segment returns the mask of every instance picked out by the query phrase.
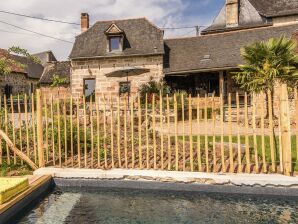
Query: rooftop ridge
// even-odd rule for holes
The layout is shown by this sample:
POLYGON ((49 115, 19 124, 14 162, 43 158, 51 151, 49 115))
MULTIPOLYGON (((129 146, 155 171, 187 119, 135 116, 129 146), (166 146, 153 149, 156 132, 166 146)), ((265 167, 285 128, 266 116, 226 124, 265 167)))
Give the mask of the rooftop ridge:
POLYGON ((136 17, 134 18, 119 19, 107 20, 98 20, 91 26, 90 27, 90 28, 83 32, 75 36, 75 38, 76 38, 85 34, 88 33, 89 30, 94 26, 99 23, 113 23, 121 21, 139 20, 145 20, 150 24, 157 29, 161 31, 165 31, 159 27, 152 22, 148 19, 145 17, 136 17))
MULTIPOLYGON (((212 33, 204 35, 198 36, 184 37, 180 37, 166 38, 163 40, 171 40, 188 39, 205 38, 207 38, 211 36, 227 35, 232 33, 247 32, 251 32, 251 30, 255 30, 272 29, 277 29, 283 27, 285 27, 298 26, 298 23, 294 24, 292 24, 281 26, 268 26, 256 27, 243 29, 239 30, 235 30, 227 31, 219 33, 212 33)), ((298 28, 297 29, 298 31, 298 28)))
POLYGON ((137 17, 133 18, 130 18, 120 19, 104 20, 97 20, 93 25, 93 27, 96 23, 105 22, 111 22, 111 23, 119 21, 125 21, 134 20, 138 20, 143 19, 150 23, 151 25, 160 30, 163 30, 147 18, 145 17, 137 17))

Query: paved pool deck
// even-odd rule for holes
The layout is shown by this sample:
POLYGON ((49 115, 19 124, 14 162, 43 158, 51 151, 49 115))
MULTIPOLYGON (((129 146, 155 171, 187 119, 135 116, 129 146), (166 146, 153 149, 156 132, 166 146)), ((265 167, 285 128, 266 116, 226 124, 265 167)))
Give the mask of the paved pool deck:
POLYGON ((184 184, 202 184, 211 185, 244 186, 252 187, 256 186, 263 187, 288 188, 298 189, 298 177, 291 177, 278 174, 232 174, 189 172, 163 171, 149 170, 133 170, 115 169, 109 170, 87 169, 59 168, 40 168, 34 172, 34 175, 51 175, 55 179, 84 179, 88 180, 93 179, 100 180, 135 181, 140 181, 149 183, 152 182, 175 183, 184 184))

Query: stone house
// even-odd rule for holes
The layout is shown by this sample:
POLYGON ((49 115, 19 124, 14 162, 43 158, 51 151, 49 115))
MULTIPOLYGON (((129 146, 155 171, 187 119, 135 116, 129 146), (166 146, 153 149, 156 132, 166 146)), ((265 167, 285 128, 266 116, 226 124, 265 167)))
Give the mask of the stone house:
POLYGON ((46 51, 44 52, 37 53, 32 55, 36 57, 41 61, 41 64, 44 68, 48 63, 56 62, 57 60, 55 56, 52 51, 46 51))
POLYGON ((116 96, 120 94, 132 94, 137 93, 139 86, 147 82, 152 78, 156 80, 160 80, 164 77, 163 68, 164 44, 163 35, 163 31, 145 18, 109 21, 98 21, 89 29, 89 14, 83 13, 81 18, 82 28, 82 33, 77 37, 70 56, 72 68, 71 81, 72 95, 75 97, 84 95, 89 96, 93 94, 100 98, 103 94, 109 97, 109 95, 116 96))
POLYGON ((240 91, 240 99, 243 103, 243 95, 232 78, 232 72, 236 71, 239 64, 243 63, 240 54, 241 47, 260 41, 265 41, 274 37, 279 37, 283 35, 290 38, 298 29, 298 1, 294 0, 226 0, 225 4, 211 26, 202 31, 202 35, 198 37, 165 39, 166 58, 164 68, 165 78, 170 85, 174 88, 186 90, 194 95, 198 94, 202 95, 215 93, 217 97, 221 92, 226 99, 228 93, 232 93, 232 101, 235 102, 235 92, 240 91))
POLYGON ((61 99, 70 97, 71 93, 70 88, 70 76, 71 66, 70 61, 52 61, 54 62, 49 62, 45 64, 43 73, 42 74, 39 81, 39 86, 44 97, 48 99, 53 96, 54 99, 60 98, 61 99), (55 75, 59 76, 59 78, 63 79, 65 82, 58 86, 53 86, 54 77, 55 75))
MULTIPOLYGON (((221 92, 226 99, 228 93, 232 93, 232 101, 235 102, 235 93, 240 90, 232 79, 233 73, 242 62, 240 51, 243 46, 260 41, 265 41, 273 37, 279 37, 283 35, 290 38, 298 29, 298 0, 226 0, 225 4, 211 26, 202 31, 200 36, 181 38, 164 39, 163 31, 144 18, 112 21, 98 21, 89 29, 89 14, 83 13, 81 17, 82 34, 77 37, 70 56, 72 67, 71 81, 72 95, 77 96, 94 93, 98 96, 105 94, 119 95, 124 90, 136 93, 139 86, 147 81, 152 77, 157 80, 164 78, 173 89, 186 91, 194 96, 199 95, 212 95, 219 96, 221 92)), ((240 100, 243 102, 243 96, 240 100)))
POLYGON ((15 61, 15 65, 12 65, 11 72, 9 75, 0 74, 0 94, 9 97, 10 95, 25 94, 31 94, 35 89, 41 75, 43 71, 43 67, 41 64, 37 64, 32 61, 30 61, 25 57, 9 54, 8 51, 1 49, 0 52, 0 57, 10 58, 8 59, 15 61))

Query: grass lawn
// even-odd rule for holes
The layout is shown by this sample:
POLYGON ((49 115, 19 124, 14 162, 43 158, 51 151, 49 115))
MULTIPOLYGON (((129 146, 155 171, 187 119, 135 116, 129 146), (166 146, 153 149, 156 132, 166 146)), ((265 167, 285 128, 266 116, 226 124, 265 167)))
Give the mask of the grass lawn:
MULTIPOLYGON (((266 162, 271 162, 270 140, 270 136, 265 136, 264 143, 265 141, 265 150, 266 162)), ((296 143, 296 136, 292 136, 291 140, 292 144, 292 160, 295 165, 296 163, 295 171, 296 170, 298 170, 298 164, 296 164, 297 154, 296 143)), ((276 155, 276 161, 279 162, 279 157, 280 159, 279 152, 279 136, 275 136, 274 141, 274 147, 276 155)), ((261 136, 257 136, 257 149, 259 157, 263 156, 262 155, 262 138, 261 136)), ((249 144, 251 149, 251 153, 254 153, 254 145, 253 136, 249 136, 249 144)), ((208 144, 212 146, 213 140, 213 136, 208 136, 208 144)), ((236 136, 232 136, 232 143, 238 143, 238 137, 236 136)), ((245 136, 240 136, 240 143, 244 145, 245 145, 245 136)), ((206 144, 205 143, 205 136, 200 136, 200 140, 202 145, 206 144)), ((220 143, 221 141, 221 136, 215 136, 215 142, 220 143)), ((224 136, 224 142, 227 143, 229 142, 229 136, 224 136)), ((197 142, 198 137, 197 136, 193 136, 193 141, 195 145, 197 142)), ((185 136, 185 140, 189 142, 189 136, 185 136)), ((180 141, 184 138, 181 136, 178 137, 180 141)))
POLYGON ((11 176, 18 176, 31 175, 32 173, 32 171, 30 167, 24 163, 23 165, 18 163, 18 164, 15 165, 13 164, 8 165, 5 161, 4 163, 0 165, 0 177, 11 176))

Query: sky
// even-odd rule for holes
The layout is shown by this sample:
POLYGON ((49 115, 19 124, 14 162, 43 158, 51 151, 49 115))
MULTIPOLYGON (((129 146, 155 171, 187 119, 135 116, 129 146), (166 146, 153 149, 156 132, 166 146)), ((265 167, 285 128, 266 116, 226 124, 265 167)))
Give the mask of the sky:
MULTIPOLYGON (((25 0, 0 0, 0 10, 37 17, 58 20, 80 23, 80 13, 85 12, 89 13, 91 25, 100 20, 106 20, 145 17, 161 28, 193 26, 207 26, 211 24, 214 18, 219 12, 221 8, 224 4, 225 0, 25 0)), ((35 53, 52 50, 58 60, 67 60, 72 48, 72 42, 74 42, 76 35, 80 34, 80 26, 60 23, 49 22, 11 15, 0 12, 0 48, 8 48, 12 46, 18 46, 27 50, 31 53, 35 53), (9 23, 16 26, 68 41, 66 42, 39 36, 4 23, 9 23)), ((189 29, 165 30, 165 38, 191 36, 195 35, 195 28, 189 29)))

